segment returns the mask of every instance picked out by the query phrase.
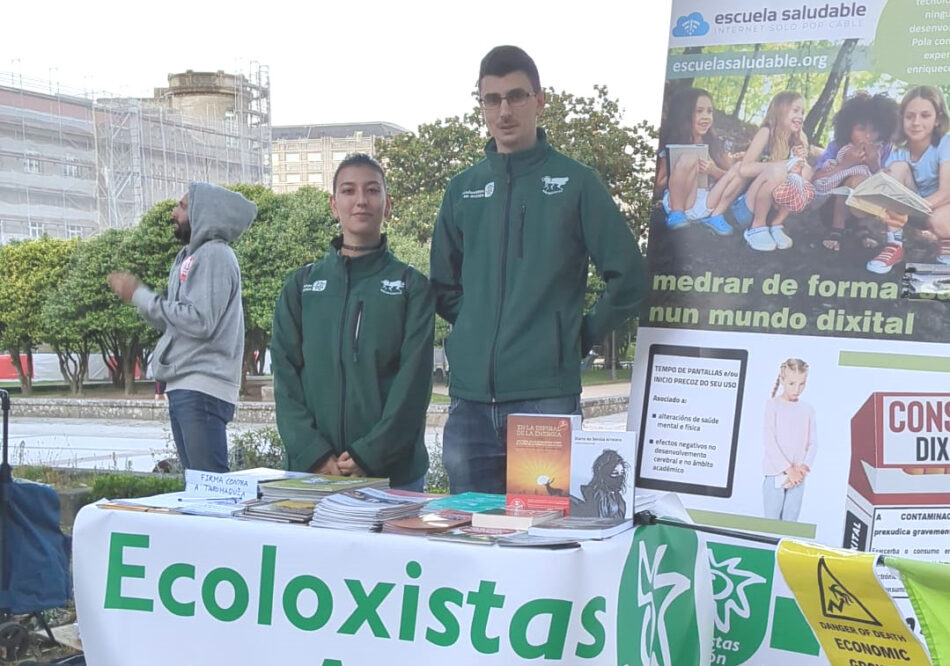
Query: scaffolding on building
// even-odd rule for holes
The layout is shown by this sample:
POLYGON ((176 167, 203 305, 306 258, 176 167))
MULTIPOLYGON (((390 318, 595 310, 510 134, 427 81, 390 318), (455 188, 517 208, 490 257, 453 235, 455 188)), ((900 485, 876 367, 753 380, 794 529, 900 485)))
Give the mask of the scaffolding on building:
POLYGON ((271 142, 269 68, 253 62, 248 75, 186 72, 169 76, 170 88, 157 88, 153 98, 145 99, 69 91, 48 84, 49 92, 42 92, 43 84, 8 75, 12 86, 6 87, 6 76, 0 73, 0 242, 48 234, 55 237, 87 236, 108 228, 135 226, 147 210, 163 199, 178 199, 194 179, 221 184, 270 184, 271 142))

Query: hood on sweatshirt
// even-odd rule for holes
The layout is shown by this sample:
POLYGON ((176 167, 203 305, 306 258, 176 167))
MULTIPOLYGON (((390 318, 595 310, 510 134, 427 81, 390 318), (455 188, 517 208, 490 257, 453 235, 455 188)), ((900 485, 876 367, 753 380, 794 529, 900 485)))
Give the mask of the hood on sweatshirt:
POLYGON ((257 206, 239 193, 210 183, 194 182, 189 185, 188 217, 192 235, 188 244, 188 254, 192 254, 204 243, 211 240, 221 240, 230 243, 237 239, 250 225, 257 213, 257 206))

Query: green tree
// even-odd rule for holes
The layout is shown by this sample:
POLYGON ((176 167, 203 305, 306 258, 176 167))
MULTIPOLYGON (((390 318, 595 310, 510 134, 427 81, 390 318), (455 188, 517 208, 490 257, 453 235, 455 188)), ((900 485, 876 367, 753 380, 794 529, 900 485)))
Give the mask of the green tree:
MULTIPOLYGON (((95 261, 96 248, 89 249, 90 240, 78 243, 70 259, 64 275, 42 307, 40 317, 40 339, 52 347, 58 358, 60 370, 74 395, 82 395, 83 385, 87 375, 89 355, 96 341, 96 332, 94 324, 96 308, 101 306, 100 295, 86 288, 85 276, 89 267, 95 261)), ((99 290, 107 288, 104 282, 99 290)))
POLYGON ((417 131, 398 135, 390 139, 378 140, 376 146, 377 158, 386 166, 387 189, 395 201, 402 201, 421 193, 442 193, 452 177, 481 158, 485 141, 482 137, 482 125, 481 116, 477 109, 462 118, 457 116, 421 125, 417 131))
POLYGON ((32 392, 32 354, 41 337, 41 309, 65 273, 70 257, 76 246, 76 242, 54 239, 45 236, 39 239, 27 241, 16 241, 0 248, 0 344, 9 353, 20 383, 21 391, 25 396, 32 392), (25 368, 21 361, 21 354, 26 356, 25 368))
POLYGON ((245 353, 242 377, 248 373, 261 374, 266 352, 269 342, 275 304, 286 278, 292 271, 324 254, 333 234, 334 222, 330 211, 328 194, 313 188, 302 188, 291 194, 275 194, 261 187, 248 188, 243 186, 235 188, 259 205, 257 219, 234 245, 242 271, 242 296, 245 318, 245 353))
POLYGON ((644 242, 648 228, 652 189, 656 160, 654 145, 657 135, 655 129, 645 121, 631 127, 624 124, 620 117, 621 109, 617 100, 610 98, 607 86, 595 86, 595 95, 591 97, 576 96, 566 92, 548 91, 546 105, 540 123, 546 130, 549 142, 560 151, 596 170, 625 215, 635 236, 644 242))
MULTIPOLYGON (((129 246, 132 229, 118 230, 112 229, 82 242, 64 280, 71 298, 76 302, 72 311, 78 331, 97 348, 109 372, 111 381, 115 386, 124 388, 126 394, 134 393, 134 376, 135 362, 139 357, 143 339, 154 335, 148 326, 131 306, 122 304, 108 288, 107 275, 114 270, 130 271, 135 267, 125 261, 129 256, 129 246)), ((68 305, 63 314, 69 313, 68 305)))

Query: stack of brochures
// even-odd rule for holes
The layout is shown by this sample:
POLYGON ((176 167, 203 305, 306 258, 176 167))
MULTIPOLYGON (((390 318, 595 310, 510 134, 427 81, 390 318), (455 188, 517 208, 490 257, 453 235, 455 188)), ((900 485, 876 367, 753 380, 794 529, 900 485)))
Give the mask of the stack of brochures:
POLYGON ((380 531, 383 523, 387 520, 412 516, 418 516, 428 500, 425 496, 369 487, 356 490, 348 490, 329 495, 320 500, 315 507, 310 525, 316 527, 362 531, 380 531))
POLYGON ((383 478, 334 476, 318 474, 311 474, 306 476, 263 483, 258 484, 262 499, 298 499, 315 502, 326 496, 346 490, 370 488, 388 488, 388 479, 383 478))
POLYGON ((235 513, 234 517, 241 519, 254 520, 261 520, 288 523, 305 523, 310 520, 314 512, 315 502, 311 501, 295 499, 263 499, 246 503, 243 509, 235 513))
POLYGON ((605 518, 595 517, 580 517, 566 516, 539 524, 530 526, 527 531, 528 535, 548 537, 561 537, 575 539, 604 539, 634 528, 633 520, 620 517, 605 518))

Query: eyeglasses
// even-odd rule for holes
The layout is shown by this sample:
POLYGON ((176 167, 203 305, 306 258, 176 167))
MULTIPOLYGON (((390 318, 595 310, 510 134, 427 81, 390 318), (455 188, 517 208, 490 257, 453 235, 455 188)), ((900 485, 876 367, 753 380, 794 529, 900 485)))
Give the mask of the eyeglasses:
POLYGON ((536 95, 536 93, 519 88, 509 91, 506 95, 502 95, 495 93, 489 93, 479 98, 479 102, 484 109, 498 109, 501 105, 503 101, 507 101, 510 108, 521 107, 525 105, 530 97, 536 95))

